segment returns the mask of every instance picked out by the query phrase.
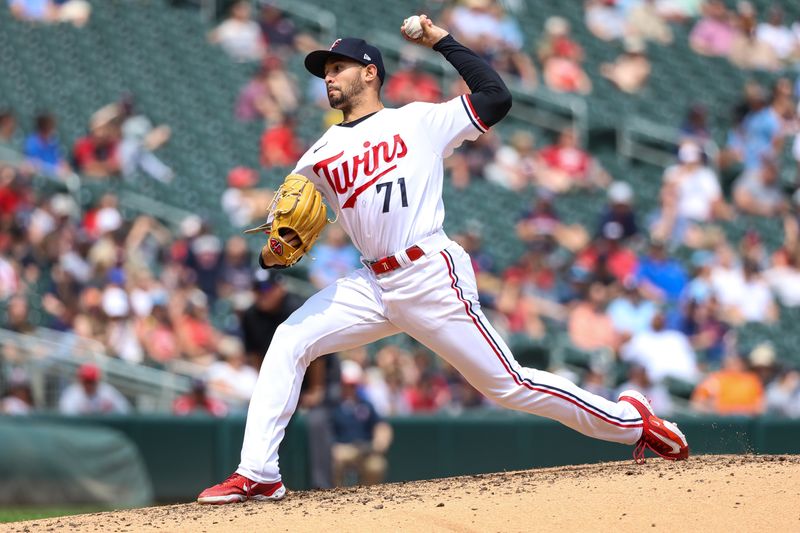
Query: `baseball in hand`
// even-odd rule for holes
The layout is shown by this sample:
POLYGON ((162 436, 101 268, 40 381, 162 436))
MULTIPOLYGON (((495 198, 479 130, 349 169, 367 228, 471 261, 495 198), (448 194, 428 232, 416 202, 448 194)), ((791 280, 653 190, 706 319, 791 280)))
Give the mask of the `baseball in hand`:
POLYGON ((422 36, 423 32, 419 16, 415 15, 404 20, 403 27, 402 26, 403 31, 409 38, 413 39, 417 39, 422 36))

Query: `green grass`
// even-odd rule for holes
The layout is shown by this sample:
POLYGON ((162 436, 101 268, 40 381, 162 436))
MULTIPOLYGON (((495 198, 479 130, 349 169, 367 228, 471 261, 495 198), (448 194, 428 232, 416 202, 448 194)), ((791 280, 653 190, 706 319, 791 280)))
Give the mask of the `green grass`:
POLYGON ((111 510, 110 508, 95 506, 45 506, 43 507, 10 507, 6 508, 0 507, 0 523, 4 523, 55 517, 106 511, 111 510))

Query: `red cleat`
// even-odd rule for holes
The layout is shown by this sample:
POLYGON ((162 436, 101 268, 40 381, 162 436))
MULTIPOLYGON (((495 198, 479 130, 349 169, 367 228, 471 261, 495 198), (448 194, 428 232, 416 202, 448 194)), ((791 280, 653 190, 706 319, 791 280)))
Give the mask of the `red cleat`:
POLYGON ((285 496, 286 490, 281 482, 271 483, 261 483, 255 482, 235 472, 223 482, 206 489, 197 497, 197 502, 201 504, 222 504, 243 502, 249 499, 260 501, 279 500, 285 496))
POLYGON ((634 390, 626 390, 619 395, 619 401, 626 401, 635 407, 643 419, 643 430, 642 435, 634 450, 634 460, 640 464, 645 462, 644 452, 647 447, 663 458, 669 460, 686 460, 689 455, 689 447, 685 437, 675 424, 656 417, 647 399, 640 393, 634 390))

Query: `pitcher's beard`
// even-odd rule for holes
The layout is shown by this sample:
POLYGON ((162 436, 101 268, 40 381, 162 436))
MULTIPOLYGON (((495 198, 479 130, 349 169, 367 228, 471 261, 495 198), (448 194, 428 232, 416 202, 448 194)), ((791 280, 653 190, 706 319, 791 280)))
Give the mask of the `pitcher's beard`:
POLYGON ((328 93, 329 104, 334 109, 344 110, 352 107, 357 101, 357 97, 363 92, 366 87, 362 80, 359 79, 348 87, 340 90, 332 94, 328 93))

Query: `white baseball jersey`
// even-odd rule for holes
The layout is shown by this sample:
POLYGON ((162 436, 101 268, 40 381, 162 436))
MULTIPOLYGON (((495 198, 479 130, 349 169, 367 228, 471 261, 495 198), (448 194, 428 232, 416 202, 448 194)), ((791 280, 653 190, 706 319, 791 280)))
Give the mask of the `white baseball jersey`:
POLYGON ((382 109, 352 127, 333 125, 300 159, 294 171, 309 178, 324 195, 328 203, 339 215, 339 221, 365 259, 376 260, 395 253, 441 230, 444 218, 444 207, 442 199, 443 160, 465 140, 474 140, 486 129, 472 109, 468 96, 461 96, 441 104, 413 103, 398 109, 382 109))

